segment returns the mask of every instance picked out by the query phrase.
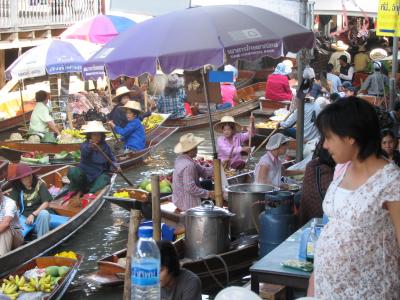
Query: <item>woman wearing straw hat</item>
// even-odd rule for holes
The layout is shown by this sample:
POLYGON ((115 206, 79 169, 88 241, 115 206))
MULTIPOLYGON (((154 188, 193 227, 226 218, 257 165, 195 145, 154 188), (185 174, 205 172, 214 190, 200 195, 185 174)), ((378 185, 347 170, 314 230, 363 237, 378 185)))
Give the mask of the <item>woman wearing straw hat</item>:
POLYGON ((340 65, 339 58, 343 55, 347 56, 347 61, 350 62, 351 60, 351 55, 346 51, 349 47, 348 45, 343 42, 343 41, 340 40, 336 42, 331 44, 331 47, 336 51, 331 54, 330 58, 328 63, 331 63, 334 67, 333 71, 335 74, 340 72, 340 65))
POLYGON ((173 186, 172 200, 179 210, 183 211, 199 205, 201 202, 201 198, 214 198, 214 192, 201 188, 200 185, 199 176, 204 178, 213 176, 213 167, 204 167, 192 160, 197 156, 197 148, 204 140, 204 138, 194 136, 192 133, 188 133, 181 136, 179 142, 174 149, 175 153, 179 154, 175 161, 174 167, 173 180, 172 182, 173 186))
POLYGON ((80 147, 81 155, 81 159, 78 167, 71 167, 67 176, 70 181, 70 192, 63 199, 67 200, 77 193, 79 195, 87 193, 84 197, 87 200, 91 200, 95 198, 94 192, 95 193, 110 183, 110 177, 107 173, 115 169, 119 169, 119 165, 118 165, 110 147, 105 140, 105 134, 109 132, 104 127, 101 121, 89 121, 85 126, 83 132, 86 136, 86 141, 82 143, 80 147), (98 147, 115 163, 111 165, 101 152, 96 148, 98 147))
POLYGON ((112 101, 115 105, 111 111, 107 116, 108 120, 113 121, 113 123, 117 125, 117 126, 124 127, 128 121, 127 121, 125 112, 122 108, 130 99, 130 93, 131 91, 125 86, 121 86, 116 90, 116 94, 112 101))
POLYGON ((272 135, 268 142, 266 146, 267 153, 261 157, 255 168, 254 177, 255 175, 255 184, 270 184, 276 186, 280 186, 282 182, 281 181, 281 176, 291 176, 296 175, 303 174, 303 171, 295 170, 287 170, 283 169, 281 159, 280 161, 279 156, 285 155, 287 151, 287 144, 291 139, 280 133, 272 135))
POLYGON ((234 120, 234 118, 230 116, 224 116, 214 127, 215 131, 222 134, 217 141, 217 147, 218 157, 222 162, 223 165, 234 169, 240 169, 244 168, 245 164, 241 154, 245 153, 249 154, 251 148, 247 146, 241 146, 244 142, 249 140, 250 134, 254 136, 256 131, 254 125, 254 117, 251 115, 250 120, 251 132, 241 133, 242 129, 242 126, 234 120))
POLYGON ((38 238, 47 233, 50 229, 50 214, 48 210, 49 206, 49 202, 53 200, 53 199, 45 183, 34 174, 40 170, 40 169, 33 170, 30 166, 23 164, 14 164, 9 166, 8 173, 8 180, 12 182, 12 189, 10 195, 11 198, 16 201, 19 211, 21 223, 25 223, 24 227, 30 227, 32 226, 36 233, 38 238))
POLYGON ((122 136, 122 140, 127 150, 139 151, 145 148, 146 139, 145 130, 139 118, 139 114, 141 113, 141 107, 139 102, 135 101, 128 101, 123 107, 125 111, 126 117, 128 122, 124 127, 118 126, 112 121, 109 121, 109 125, 114 128, 116 132, 122 136))

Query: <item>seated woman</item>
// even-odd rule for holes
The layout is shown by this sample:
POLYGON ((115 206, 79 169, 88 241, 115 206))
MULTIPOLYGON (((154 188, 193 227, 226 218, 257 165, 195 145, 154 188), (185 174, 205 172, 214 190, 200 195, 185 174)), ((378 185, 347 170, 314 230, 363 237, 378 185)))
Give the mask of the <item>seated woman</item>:
POLYGON ((393 162, 398 166, 400 166, 400 153, 397 149, 398 143, 393 132, 392 131, 388 129, 384 129, 381 133, 381 144, 382 152, 383 156, 393 162))
POLYGON ((69 169, 67 176, 70 181, 70 192, 64 197, 64 201, 70 198, 78 192, 78 196, 87 193, 84 197, 87 200, 91 200, 95 198, 94 192, 95 193, 105 187, 110 183, 110 177, 107 173, 115 169, 120 170, 111 149, 105 140, 105 134, 108 132, 100 121, 89 121, 85 127, 82 133, 86 134, 86 141, 80 145, 81 159, 78 167, 73 167, 69 169), (105 153, 114 163, 112 166, 105 157, 105 153), (100 148, 104 154, 102 153, 97 149, 100 148))
POLYGON ((122 108, 129 100, 130 102, 130 90, 125 86, 120 86, 116 91, 116 96, 111 100, 114 104, 114 106, 111 111, 107 116, 108 119, 118 126, 123 127, 126 125, 127 121, 126 116, 122 108))
POLYGON ((181 268, 177 252, 174 246, 170 241, 156 241, 160 251, 161 261, 160 277, 161 293, 161 299, 166 300, 173 300, 177 299, 182 300, 202 300, 201 291, 201 282, 197 275, 188 270, 181 268))
POLYGON ((267 80, 266 85, 265 95, 266 99, 277 101, 291 101, 293 97, 293 94, 289 85, 289 80, 288 76, 291 72, 291 69, 283 63, 279 63, 272 74, 268 76, 267 80))
POLYGON ((8 176, 8 180, 12 182, 12 189, 9 196, 16 202, 19 210, 20 217, 20 221, 28 225, 27 227, 33 228, 37 234, 38 239, 50 230, 50 214, 48 210, 49 204, 53 199, 45 183, 34 174, 40 169, 33 170, 30 166, 23 164, 17 164, 9 168, 8 176))
POLYGON ((305 173, 300 170, 285 170, 279 157, 286 154, 287 150, 287 144, 290 139, 282 134, 278 133, 271 136, 266 146, 267 153, 261 157, 255 168, 254 177, 255 175, 255 184, 268 184, 276 186, 281 186, 281 176, 292 176, 297 175, 305 173))
POLYGON ((0 257, 4 255, 9 251, 13 250, 13 246, 18 246, 13 244, 13 240, 14 240, 13 236, 18 229, 19 225, 18 211, 17 209, 16 202, 8 197, 4 196, 0 188, 0 257))
POLYGON ((221 94, 221 104, 217 106, 217 110, 221 110, 226 109, 233 107, 240 102, 237 94, 237 90, 234 84, 236 81, 238 74, 238 70, 234 67, 231 65, 225 65, 224 67, 224 71, 227 72, 233 72, 233 81, 231 82, 222 82, 220 86, 221 94))
MULTIPOLYGON (((243 159, 241 154, 244 153, 249 154, 251 149, 247 146, 242 146, 243 143, 249 140, 250 134, 249 132, 241 133, 242 126, 239 123, 235 122, 234 118, 230 116, 224 116, 219 123, 214 126, 215 131, 224 134, 218 138, 217 143, 217 149, 218 157, 221 161, 224 167, 227 167, 236 169, 240 169, 244 168, 245 163, 243 159)), ((255 135, 254 118, 252 115, 250 119, 252 137, 255 135)))
POLYGON ((113 121, 109 121, 110 126, 115 129, 115 132, 121 135, 126 149, 128 150, 139 151, 144 149, 146 145, 146 139, 145 130, 140 120, 139 119, 139 115, 141 111, 141 107, 139 102, 135 101, 128 101, 124 107, 126 115, 128 121, 126 126, 122 127, 115 125, 113 121))

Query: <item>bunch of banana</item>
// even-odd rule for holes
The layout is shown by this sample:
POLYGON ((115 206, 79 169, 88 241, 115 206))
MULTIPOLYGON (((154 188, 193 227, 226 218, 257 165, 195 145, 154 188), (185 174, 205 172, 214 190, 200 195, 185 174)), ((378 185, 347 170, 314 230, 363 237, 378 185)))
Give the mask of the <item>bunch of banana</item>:
POLYGON ((85 135, 80 132, 82 131, 75 129, 65 129, 61 131, 61 134, 66 134, 70 135, 75 138, 81 139, 85 139, 85 135))
POLYGON ((269 121, 267 122, 261 122, 256 124, 255 127, 258 128, 275 129, 277 125, 278 122, 273 121, 269 121))
POLYGON ((9 280, 7 284, 4 280, 0 289, 0 292, 6 295, 13 300, 17 299, 17 298, 19 294, 18 290, 18 286, 14 283, 11 283, 9 280))
POLYGON ((49 293, 54 289, 54 285, 56 285, 52 283, 51 276, 49 275, 45 276, 40 278, 40 279, 33 277, 30 278, 30 280, 29 285, 31 290, 32 288, 37 291, 40 291, 49 293))
POLYGON ((7 284, 13 284, 17 286, 17 287, 22 286, 25 284, 26 280, 24 276, 22 276, 16 275, 15 277, 12 275, 10 275, 8 279, 4 279, 3 282, 7 284))
POLYGON ((154 128, 158 125, 163 121, 164 121, 164 117, 162 115, 156 114, 152 114, 151 116, 147 117, 142 121, 142 125, 144 126, 146 131, 150 130, 154 128))

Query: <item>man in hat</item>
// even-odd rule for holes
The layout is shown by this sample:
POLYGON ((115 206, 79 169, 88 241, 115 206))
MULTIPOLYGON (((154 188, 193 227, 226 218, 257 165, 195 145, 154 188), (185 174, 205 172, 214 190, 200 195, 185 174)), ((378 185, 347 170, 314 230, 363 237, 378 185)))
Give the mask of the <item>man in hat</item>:
POLYGON ((30 131, 34 133, 47 133, 52 131, 58 135, 61 133, 58 127, 55 123, 54 120, 50 114, 50 111, 47 105, 49 100, 48 92, 41 90, 36 92, 35 96, 36 104, 31 116, 29 128, 30 126, 30 131))
POLYGON ((183 87, 183 83, 180 77, 176 74, 170 74, 168 77, 167 83, 163 92, 157 100, 157 106, 158 112, 167 114, 171 114, 169 118, 172 119, 177 119, 185 117, 186 113, 184 103, 186 99, 186 95, 183 87))
POLYGON ((354 73, 354 69, 350 64, 348 60, 347 56, 343 55, 339 58, 340 67, 340 71, 337 73, 343 84, 345 81, 352 82, 354 73))
POLYGON ((370 75, 367 78, 363 83, 360 91, 364 93, 366 92, 369 95, 379 97, 383 97, 385 94, 385 87, 389 87, 389 78, 381 72, 382 65, 380 62, 376 61, 373 64, 374 68, 374 72, 370 75))
POLYGON ((351 55, 345 50, 347 50, 349 46, 344 43, 340 40, 335 43, 331 44, 331 47, 335 50, 336 50, 331 56, 329 60, 329 64, 330 62, 334 67, 334 73, 340 72, 340 65, 339 58, 343 55, 345 55, 347 57, 347 61, 350 62, 351 60, 351 55))
POLYGON ((198 145, 204 141, 204 138, 194 136, 192 133, 187 133, 180 137, 179 143, 175 145, 174 152, 180 155, 175 160, 173 178, 172 182, 173 186, 172 200, 179 210, 183 211, 191 208, 200 205, 202 198, 209 198, 214 199, 214 192, 201 188, 199 179, 200 177, 205 178, 213 176, 213 167, 204 167, 192 160, 197 156, 197 151, 198 145))

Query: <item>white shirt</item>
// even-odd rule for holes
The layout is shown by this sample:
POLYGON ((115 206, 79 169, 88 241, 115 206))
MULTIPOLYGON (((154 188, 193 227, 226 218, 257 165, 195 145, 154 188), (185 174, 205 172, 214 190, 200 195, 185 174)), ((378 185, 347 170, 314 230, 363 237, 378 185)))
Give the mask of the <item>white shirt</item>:
POLYGON ((278 186, 281 184, 281 180, 282 164, 278 157, 274 157, 270 151, 269 150, 266 154, 261 157, 255 168, 255 181, 253 181, 257 184, 262 184, 266 181, 259 177, 260 176, 260 172, 261 166, 265 166, 268 168, 267 179, 266 177, 268 183, 274 185, 274 186, 278 186))
POLYGON ((0 203, 0 222, 2 222, 5 217, 13 217, 11 224, 15 226, 19 224, 18 212, 17 208, 16 203, 15 201, 8 197, 3 195, 3 198, 0 203))

